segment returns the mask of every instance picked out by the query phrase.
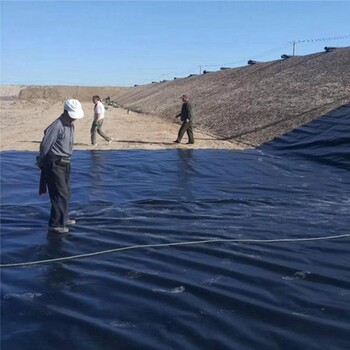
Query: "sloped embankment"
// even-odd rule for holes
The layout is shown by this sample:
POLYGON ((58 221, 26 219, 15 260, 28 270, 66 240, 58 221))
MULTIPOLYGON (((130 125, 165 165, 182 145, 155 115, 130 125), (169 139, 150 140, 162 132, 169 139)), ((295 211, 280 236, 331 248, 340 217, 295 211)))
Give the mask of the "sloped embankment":
POLYGON ((202 129, 211 132, 224 139, 244 142, 254 145, 259 145, 319 117, 350 100, 350 46, 326 53, 326 52, 263 63, 211 73, 199 76, 184 78, 166 82, 145 85, 127 89, 121 89, 112 96, 116 101, 125 107, 141 112, 159 115, 171 119, 179 110, 181 103, 179 97, 183 94, 187 94, 191 97, 196 117, 196 125, 202 129))

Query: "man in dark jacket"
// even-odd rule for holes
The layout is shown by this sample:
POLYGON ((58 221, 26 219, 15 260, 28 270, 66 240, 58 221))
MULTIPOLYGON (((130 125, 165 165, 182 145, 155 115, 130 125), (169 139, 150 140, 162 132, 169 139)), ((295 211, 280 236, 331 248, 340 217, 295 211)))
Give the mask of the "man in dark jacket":
POLYGON ((75 224, 75 220, 68 220, 68 203, 70 196, 70 158, 73 152, 74 132, 74 120, 83 118, 84 114, 80 102, 74 99, 65 100, 63 114, 57 119, 45 130, 43 139, 40 145, 40 154, 37 158, 37 165, 42 170, 39 194, 46 193, 46 183, 48 188, 51 204, 51 212, 49 222, 49 230, 58 233, 66 233, 70 230, 65 226, 75 224))
POLYGON ((188 144, 194 144, 193 129, 192 125, 193 117, 192 108, 190 103, 189 102, 189 98, 187 95, 183 95, 181 98, 183 102, 181 113, 175 116, 175 118, 181 117, 182 124, 178 133, 178 137, 177 138, 174 142, 176 143, 180 143, 183 136, 185 132, 187 132, 188 138, 188 144))

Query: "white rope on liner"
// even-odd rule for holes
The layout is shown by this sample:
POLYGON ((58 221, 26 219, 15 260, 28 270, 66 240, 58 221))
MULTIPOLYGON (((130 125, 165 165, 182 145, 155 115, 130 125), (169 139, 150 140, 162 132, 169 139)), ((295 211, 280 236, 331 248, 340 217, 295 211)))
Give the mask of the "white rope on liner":
POLYGON ((344 235, 324 236, 315 237, 297 238, 275 239, 215 239, 195 241, 182 242, 166 243, 155 244, 137 245, 122 247, 106 250, 83 254, 58 258, 34 261, 29 262, 17 263, 1 264, 0 268, 20 267, 27 266, 57 262, 66 261, 100 255, 130 250, 149 248, 174 247, 175 246, 187 246, 204 244, 217 243, 248 243, 267 244, 272 243, 295 242, 316 241, 336 239, 346 238, 350 237, 350 234, 342 234, 344 235))

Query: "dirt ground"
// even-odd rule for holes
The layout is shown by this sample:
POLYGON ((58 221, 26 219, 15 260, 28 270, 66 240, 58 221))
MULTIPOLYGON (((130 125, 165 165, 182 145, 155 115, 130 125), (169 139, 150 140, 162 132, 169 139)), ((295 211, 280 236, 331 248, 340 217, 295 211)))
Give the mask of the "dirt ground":
MULTIPOLYGON (((84 118, 75 122, 76 131, 74 149, 78 150, 101 149, 99 150, 144 149, 154 150, 161 149, 190 148, 195 149, 244 149, 245 145, 227 141, 218 140, 213 136, 202 132, 198 129, 194 129, 195 145, 187 145, 187 136, 185 135, 181 144, 174 144, 180 124, 176 122, 170 122, 159 117, 132 112, 128 113, 126 109, 108 107, 104 124, 104 131, 114 139, 110 145, 97 134, 97 146, 90 146, 90 131, 93 115, 93 102, 83 102, 82 104, 85 114, 84 118)), ((50 102, 46 100, 24 101, 4 97, 1 101, 1 118, 0 137, 1 151, 8 150, 19 150, 38 151, 40 142, 43 136, 44 129, 62 114, 63 108, 63 102, 50 102)))

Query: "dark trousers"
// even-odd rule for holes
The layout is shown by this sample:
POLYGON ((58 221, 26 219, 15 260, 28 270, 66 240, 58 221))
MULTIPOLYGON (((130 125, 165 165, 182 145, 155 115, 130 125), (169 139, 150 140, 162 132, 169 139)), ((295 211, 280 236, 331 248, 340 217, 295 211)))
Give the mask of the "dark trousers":
POLYGON ((91 143, 94 144, 96 143, 96 132, 107 141, 110 141, 111 139, 102 129, 103 122, 103 118, 102 120, 93 122, 91 128, 91 143))
POLYGON ((60 157, 51 157, 45 159, 44 166, 44 173, 46 178, 51 204, 51 212, 49 222, 49 226, 59 226, 64 227, 68 219, 68 202, 70 197, 71 191, 70 178, 71 168, 70 164, 60 164, 60 157))
POLYGON ((187 132, 188 138, 188 142, 190 143, 194 143, 193 129, 192 125, 192 121, 187 122, 185 121, 184 121, 181 126, 178 133, 177 141, 179 141, 180 142, 185 132, 187 132))

